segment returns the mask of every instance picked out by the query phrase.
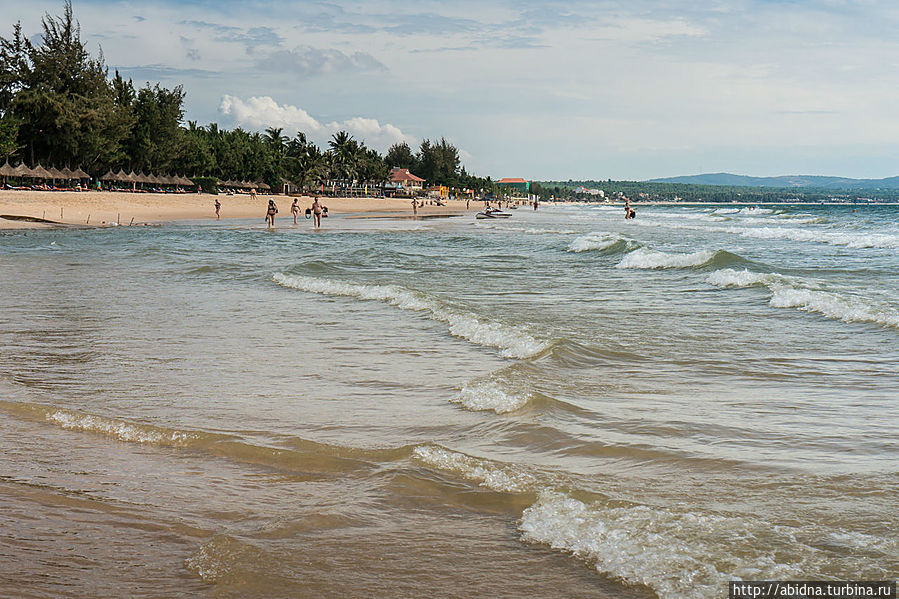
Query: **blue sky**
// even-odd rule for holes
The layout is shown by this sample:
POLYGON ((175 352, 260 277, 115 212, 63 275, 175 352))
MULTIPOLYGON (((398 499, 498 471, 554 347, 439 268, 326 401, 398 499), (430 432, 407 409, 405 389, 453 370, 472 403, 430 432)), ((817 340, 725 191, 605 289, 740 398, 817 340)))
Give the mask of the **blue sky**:
MULTIPOLYGON (((723 171, 753 175, 828 174, 863 178, 899 175, 899 3, 868 0, 771 1, 755 0, 658 0, 457 2, 407 1, 256 2, 246 1, 129 2, 74 0, 74 10, 92 52, 101 45, 108 64, 139 82, 185 85, 187 119, 262 130, 267 125, 281 126, 289 136, 301 129, 320 144, 341 127, 383 151, 392 143, 444 136, 460 147, 469 170, 494 177, 519 176, 534 179, 635 179, 723 171)), ((61 13, 62 4, 0 0, 4 22, 22 21, 26 34, 38 34, 41 15, 61 13)))

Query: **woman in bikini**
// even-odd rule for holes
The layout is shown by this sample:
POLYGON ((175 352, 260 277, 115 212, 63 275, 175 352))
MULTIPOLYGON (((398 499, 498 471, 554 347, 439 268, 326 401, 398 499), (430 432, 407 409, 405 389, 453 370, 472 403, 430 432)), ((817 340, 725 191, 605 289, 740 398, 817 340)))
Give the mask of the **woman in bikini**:
POLYGON ((278 213, 278 209, 273 199, 270 199, 269 202, 266 215, 266 220, 269 228, 273 228, 275 215, 278 213))

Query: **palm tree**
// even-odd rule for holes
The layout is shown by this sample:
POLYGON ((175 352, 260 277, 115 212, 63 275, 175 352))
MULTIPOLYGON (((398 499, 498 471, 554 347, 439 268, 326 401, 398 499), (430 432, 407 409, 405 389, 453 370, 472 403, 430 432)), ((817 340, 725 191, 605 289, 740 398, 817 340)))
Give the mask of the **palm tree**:
POLYGON ((358 169, 359 149, 359 144, 354 140, 350 134, 345 131, 340 131, 334 134, 329 142, 329 154, 331 155, 332 175, 339 180, 352 182, 354 180, 358 169))

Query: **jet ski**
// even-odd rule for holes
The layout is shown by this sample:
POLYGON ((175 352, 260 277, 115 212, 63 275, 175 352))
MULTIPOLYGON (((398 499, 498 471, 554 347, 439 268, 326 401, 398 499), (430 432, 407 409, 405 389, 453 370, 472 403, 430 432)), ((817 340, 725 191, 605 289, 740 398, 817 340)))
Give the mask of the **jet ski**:
POLYGON ((499 218, 509 218, 511 214, 498 209, 489 208, 476 214, 476 219, 499 218))

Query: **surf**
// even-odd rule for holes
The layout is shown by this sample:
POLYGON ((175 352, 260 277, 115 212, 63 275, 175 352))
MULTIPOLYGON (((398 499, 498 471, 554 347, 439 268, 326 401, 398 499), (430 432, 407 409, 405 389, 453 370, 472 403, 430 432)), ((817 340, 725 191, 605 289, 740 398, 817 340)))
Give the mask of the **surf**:
POLYGON ((641 247, 625 255, 623 259, 617 264, 616 268, 623 269, 694 269, 706 267, 718 267, 726 265, 747 262, 743 257, 724 250, 702 250, 690 253, 666 253, 645 247, 641 247))
POLYGON ((894 307, 860 295, 825 289, 809 280, 772 273, 759 273, 743 270, 724 269, 711 273, 706 280, 708 284, 723 289, 734 288, 765 287, 770 291, 769 306, 777 308, 794 308, 804 312, 815 313, 830 319, 838 320, 849 323, 868 323, 899 330, 899 311, 894 307))
POLYGON ((592 232, 574 239, 567 247, 567 252, 578 253, 593 251, 597 251, 610 254, 615 253, 621 253, 633 250, 640 247, 640 244, 634 240, 615 233, 597 232, 592 232))
POLYGON ((272 280, 284 287, 322 295, 349 297, 382 302, 403 310, 421 313, 430 319, 448 324, 449 333, 479 346, 499 349, 504 357, 524 359, 536 356, 550 347, 551 343, 534 337, 522 327, 484 318, 462 308, 454 306, 427 294, 395 285, 364 284, 280 273, 275 273, 272 280))

